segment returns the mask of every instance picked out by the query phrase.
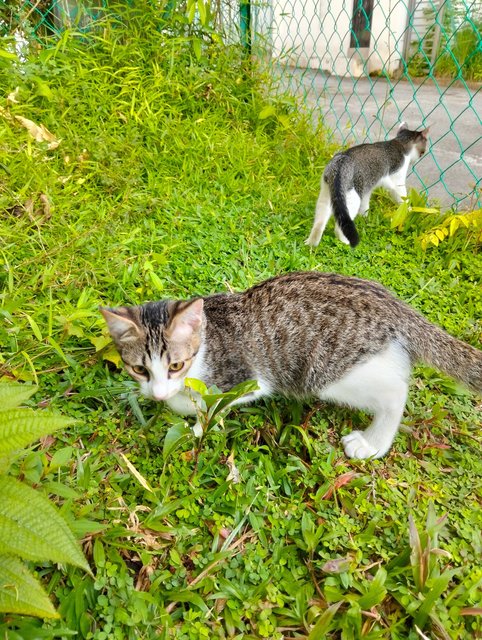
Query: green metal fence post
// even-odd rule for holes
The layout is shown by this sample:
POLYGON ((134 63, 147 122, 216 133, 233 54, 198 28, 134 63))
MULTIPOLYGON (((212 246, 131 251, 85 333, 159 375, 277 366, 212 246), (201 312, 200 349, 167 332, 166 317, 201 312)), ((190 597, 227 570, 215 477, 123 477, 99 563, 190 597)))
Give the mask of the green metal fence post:
POLYGON ((244 48, 248 54, 251 54, 252 41, 251 34, 251 4, 250 0, 242 0, 240 3, 240 29, 241 43, 244 48))

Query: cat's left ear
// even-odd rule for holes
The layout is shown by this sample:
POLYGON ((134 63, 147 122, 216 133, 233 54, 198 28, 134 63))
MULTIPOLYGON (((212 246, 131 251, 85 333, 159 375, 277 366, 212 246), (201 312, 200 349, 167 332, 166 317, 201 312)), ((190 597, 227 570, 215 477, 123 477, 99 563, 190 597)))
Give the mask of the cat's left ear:
POLYGON ((406 122, 401 122, 399 126, 397 132, 397 134, 404 130, 408 129, 406 122))
POLYGON ((171 311, 171 320, 165 333, 171 340, 182 342, 191 338, 193 334, 199 330, 201 326, 203 318, 203 308, 204 300, 200 298, 192 301, 177 303, 173 303, 171 311))
POLYGON ((430 127, 426 127, 423 131, 420 132, 420 134, 424 140, 428 141, 428 138, 430 127))

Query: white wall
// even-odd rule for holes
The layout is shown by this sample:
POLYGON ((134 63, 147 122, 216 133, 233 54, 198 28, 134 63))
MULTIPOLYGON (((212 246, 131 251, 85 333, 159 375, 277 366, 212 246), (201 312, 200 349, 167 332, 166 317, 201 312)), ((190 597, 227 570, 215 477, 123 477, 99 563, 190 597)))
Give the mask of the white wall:
POLYGON ((380 71, 384 68, 390 73, 397 69, 403 48, 403 33, 406 27, 407 15, 405 3, 400 0, 379 0, 375 4, 372 21, 372 32, 369 50, 358 51, 350 49, 350 27, 353 5, 353 0, 273 0, 270 5, 259 5, 255 10, 254 29, 270 39, 272 50, 272 56, 285 64, 318 69, 340 76, 353 75, 357 76, 380 71))

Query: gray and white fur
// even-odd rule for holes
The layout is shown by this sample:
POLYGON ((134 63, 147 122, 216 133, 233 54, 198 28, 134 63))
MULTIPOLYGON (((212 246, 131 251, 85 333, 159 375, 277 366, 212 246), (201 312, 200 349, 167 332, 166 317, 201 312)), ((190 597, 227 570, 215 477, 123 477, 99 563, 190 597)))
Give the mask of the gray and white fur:
POLYGON ((139 382, 142 394, 158 401, 164 401, 176 412, 187 415, 195 413, 195 405, 183 386, 186 376, 199 379, 224 391, 246 380, 256 380, 260 389, 241 400, 245 402, 276 394, 298 398, 316 398, 367 411, 375 416, 366 431, 354 431, 342 438, 346 456, 353 458, 381 457, 389 451, 399 426, 406 402, 411 365, 420 360, 447 373, 476 391, 482 392, 482 352, 450 335, 424 318, 376 282, 329 273, 297 272, 273 278, 240 293, 223 293, 186 301, 158 301, 139 306, 101 309, 117 348, 130 375, 139 382))
POLYGON ((322 177, 312 230, 305 244, 315 246, 319 244, 327 223, 333 213, 335 220, 335 233, 341 241, 354 247, 358 244, 359 238, 357 230, 353 221, 358 214, 368 215, 370 195, 375 188, 381 186, 388 189, 396 202, 401 202, 406 195, 406 177, 410 165, 421 157, 426 150, 429 128, 422 131, 410 131, 404 123, 400 126, 395 138, 387 141, 357 145, 335 155, 326 167, 322 177))

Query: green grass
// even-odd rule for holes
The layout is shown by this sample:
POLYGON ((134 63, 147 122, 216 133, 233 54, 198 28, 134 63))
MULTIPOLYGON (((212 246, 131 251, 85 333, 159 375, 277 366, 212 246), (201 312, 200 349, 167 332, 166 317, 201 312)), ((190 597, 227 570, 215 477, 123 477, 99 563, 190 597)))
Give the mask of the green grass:
POLYGON ((451 35, 435 64, 434 74, 440 76, 454 78, 460 78, 478 82, 482 81, 482 39, 481 35, 482 25, 482 21, 468 22, 467 26, 461 27, 451 35))
MULTIPOLYGON (((425 39, 418 42, 417 48, 408 62, 408 72, 413 77, 432 75, 437 78, 446 78, 477 82, 482 81, 482 41, 481 34, 482 22, 475 20, 467 19, 464 23, 455 30, 450 25, 450 19, 444 26, 442 30, 442 45, 439 50, 432 70, 430 62, 430 53, 424 50, 425 39)), ((434 16, 428 16, 428 21, 435 20, 434 16)))
POLYGON ((39 382, 36 402, 78 419, 68 432, 46 440, 16 462, 18 476, 54 497, 83 545, 96 577, 46 564, 36 568, 63 617, 61 623, 0 616, 0 632, 7 638, 69 637, 102 639, 175 638, 269 638, 416 639, 423 632, 433 638, 480 638, 481 572, 482 487, 480 400, 435 371, 416 369, 401 432, 389 457, 375 462, 348 462, 340 446, 340 436, 353 427, 364 427, 370 418, 354 411, 275 399, 235 411, 208 432, 198 452, 187 438, 163 456, 165 433, 183 433, 182 420, 136 395, 127 375, 114 367, 97 306, 244 288, 264 278, 291 270, 317 269, 376 279, 453 334, 480 347, 482 300, 480 285, 482 259, 476 245, 459 235, 435 250, 422 251, 418 240, 425 223, 413 219, 402 232, 391 231, 388 214, 394 208, 387 196, 380 193, 368 218, 357 222, 363 241, 354 252, 335 240, 331 225, 317 251, 306 248, 322 168, 331 155, 321 128, 314 132, 289 96, 272 98, 264 77, 247 66, 238 52, 213 45, 197 60, 186 40, 161 35, 147 10, 128 30, 107 24, 95 42, 66 36, 56 49, 43 49, 19 70, 0 57, 2 83, 6 94, 18 87, 17 104, 3 100, 0 121, 0 246, 5 267, 1 272, 1 371, 4 378, 39 382), (62 141, 55 150, 33 141, 15 114, 42 124, 62 141), (230 453, 240 473, 241 483, 227 481, 230 453), (140 482, 120 454, 126 455, 146 482, 140 482))

